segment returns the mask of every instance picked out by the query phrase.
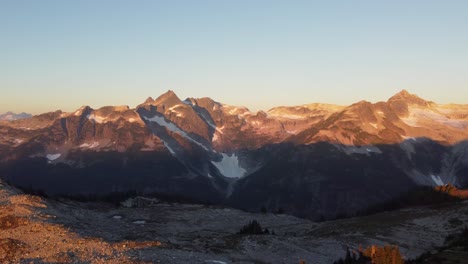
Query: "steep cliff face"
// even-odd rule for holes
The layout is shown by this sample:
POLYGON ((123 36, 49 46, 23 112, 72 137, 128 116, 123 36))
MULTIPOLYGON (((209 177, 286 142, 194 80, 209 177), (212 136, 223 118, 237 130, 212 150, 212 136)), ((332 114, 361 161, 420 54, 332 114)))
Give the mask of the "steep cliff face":
POLYGON ((180 196, 212 203, 226 203, 249 210, 257 210, 263 205, 271 209, 280 208, 297 215, 311 217, 332 217, 343 213, 350 214, 372 205, 389 199, 418 186, 434 186, 451 183, 462 188, 468 184, 468 159, 467 155, 468 123, 468 105, 440 105, 403 91, 384 102, 372 103, 363 101, 347 106, 320 104, 273 108, 267 112, 252 112, 246 108, 226 105, 207 98, 180 100, 174 92, 169 91, 155 99, 149 98, 134 109, 124 106, 109 106, 96 109, 86 106, 69 113, 58 111, 19 120, 0 122, 0 176, 15 185, 56 195, 85 195, 104 196, 114 192, 138 192, 180 196))

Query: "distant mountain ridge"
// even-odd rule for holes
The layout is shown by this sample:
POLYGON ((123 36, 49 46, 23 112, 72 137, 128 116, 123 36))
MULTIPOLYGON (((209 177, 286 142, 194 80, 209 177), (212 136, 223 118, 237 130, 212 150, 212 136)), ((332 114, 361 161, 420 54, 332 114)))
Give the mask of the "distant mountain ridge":
POLYGON ((251 112, 246 107, 226 105, 208 98, 189 98, 182 100, 171 90, 154 99, 150 97, 134 109, 124 106, 109 106, 93 109, 87 105, 69 113, 58 111, 37 115, 27 119, 0 122, 0 176, 16 186, 45 192, 51 195, 81 195, 103 196, 113 193, 137 192, 182 196, 212 203, 229 204, 239 208, 257 211, 262 205, 272 210, 280 207, 295 215, 310 217, 331 217, 344 213, 348 214, 393 198, 400 194, 418 186, 435 186, 447 184, 463 187, 468 184, 468 157, 466 153, 468 134, 468 105, 442 105, 428 101, 403 90, 386 101, 374 103, 363 101, 347 106, 314 103, 306 105, 275 107, 266 112, 251 112))
POLYGON ((33 115, 23 112, 19 114, 16 114, 12 112, 7 112, 3 114, 0 114, 0 121, 5 121, 3 120, 10 121, 21 119, 25 119, 33 117, 31 116, 33 115))

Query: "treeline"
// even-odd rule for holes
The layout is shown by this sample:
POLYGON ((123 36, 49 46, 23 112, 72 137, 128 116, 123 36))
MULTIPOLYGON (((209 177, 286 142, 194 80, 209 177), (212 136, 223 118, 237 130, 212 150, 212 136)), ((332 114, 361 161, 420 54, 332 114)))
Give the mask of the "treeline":
MULTIPOLYGON (((277 214, 284 214, 285 212, 283 208, 281 207, 278 208, 270 211, 270 213, 277 214)), ((269 212, 265 206, 262 206, 260 209, 260 213, 265 214, 267 214, 269 212)))
POLYGON ((270 232, 268 229, 268 228, 263 229, 260 224, 257 220, 254 220, 242 227, 238 233, 238 234, 245 235, 267 235, 272 234, 270 235, 275 235, 275 233, 273 229, 271 233, 270 232))
POLYGON ((73 200, 81 202, 103 202, 118 206, 127 199, 132 198, 139 196, 142 196, 150 198, 156 198, 162 201, 172 203, 200 204, 207 205, 213 205, 207 202, 181 195, 160 193, 144 193, 133 190, 131 191, 118 191, 112 192, 105 194, 78 194, 68 195, 70 194, 50 195, 46 194, 44 191, 40 190, 30 187, 16 187, 25 193, 40 196, 42 197, 56 200, 65 199, 73 200))
POLYGON ((358 215, 367 215, 385 211, 389 211, 396 210, 409 207, 415 207, 431 205, 438 204, 450 203, 454 203, 462 201, 462 199, 458 197, 450 195, 444 188, 422 187, 418 188, 410 191, 393 200, 377 205, 371 207, 358 213, 358 215))
POLYGON ((468 228, 465 226, 461 232, 447 236, 445 240, 444 246, 440 247, 434 252, 427 252, 423 254, 417 258, 413 260, 409 260, 406 262, 407 264, 438 263, 466 263, 468 260, 465 258, 468 254, 468 228))
POLYGON ((459 195, 454 195, 454 193, 461 193, 465 194, 467 191, 457 189, 451 185, 444 185, 446 186, 430 187, 426 186, 417 188, 407 192, 392 200, 374 205, 356 213, 348 214, 340 214, 333 218, 329 218, 321 217, 315 221, 318 222, 363 216, 370 215, 387 211, 392 211, 407 208, 449 203, 456 203, 464 200, 463 196, 459 195))

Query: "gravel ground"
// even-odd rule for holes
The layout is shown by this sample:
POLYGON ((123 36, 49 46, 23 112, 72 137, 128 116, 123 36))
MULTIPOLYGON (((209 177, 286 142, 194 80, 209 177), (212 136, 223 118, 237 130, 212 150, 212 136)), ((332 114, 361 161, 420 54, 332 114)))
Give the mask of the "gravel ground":
POLYGON ((136 208, 117 207, 102 203, 82 203, 71 201, 57 201, 24 194, 12 188, 0 184, 0 263, 7 263, 215 263, 297 263, 301 260, 311 263, 330 263, 344 255, 346 247, 355 248, 361 246, 392 244, 398 245, 405 256, 411 258, 442 244, 445 236, 461 229, 468 219, 468 203, 394 211, 369 216, 318 223, 286 215, 254 214, 228 208, 198 205, 156 203, 136 208), (263 227, 275 232, 275 235, 245 236, 236 234, 241 227, 254 219, 258 220, 263 227))

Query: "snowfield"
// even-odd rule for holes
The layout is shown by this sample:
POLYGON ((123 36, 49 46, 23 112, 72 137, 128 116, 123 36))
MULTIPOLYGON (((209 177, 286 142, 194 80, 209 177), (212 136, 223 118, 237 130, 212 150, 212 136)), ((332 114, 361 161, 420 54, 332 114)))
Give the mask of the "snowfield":
POLYGON ((434 181, 437 186, 441 186, 445 185, 441 178, 439 177, 441 176, 437 176, 431 175, 432 180, 434 181))
POLYGON ((88 115, 87 118, 90 120, 94 121, 96 123, 104 123, 108 121, 106 117, 104 117, 97 115, 93 113, 93 114, 88 115))
POLYGON ((434 111, 416 108, 409 108, 410 113, 409 116, 405 118, 401 118, 402 121, 408 125, 414 127, 418 127, 420 122, 427 120, 435 121, 442 124, 450 126, 457 129, 464 129, 468 128, 468 121, 465 120, 451 119, 440 113, 434 111))
POLYGON ((57 159, 62 155, 60 154, 47 154, 46 157, 49 161, 53 161, 57 159))
POLYGON ((230 155, 229 155, 225 153, 221 153, 222 157, 221 161, 212 161, 212 163, 220 172, 220 173, 226 177, 231 178, 240 178, 244 176, 247 171, 243 168, 240 166, 238 158, 234 153, 230 155))
POLYGON ((188 140, 192 142, 206 150, 209 151, 209 150, 206 146, 190 137, 186 132, 182 130, 174 124, 171 122, 166 121, 165 117, 159 116, 155 116, 150 118, 144 117, 147 120, 152 122, 156 122, 157 124, 166 128, 172 132, 180 134, 182 136, 188 140))

